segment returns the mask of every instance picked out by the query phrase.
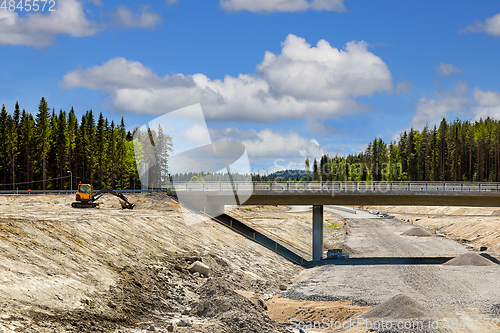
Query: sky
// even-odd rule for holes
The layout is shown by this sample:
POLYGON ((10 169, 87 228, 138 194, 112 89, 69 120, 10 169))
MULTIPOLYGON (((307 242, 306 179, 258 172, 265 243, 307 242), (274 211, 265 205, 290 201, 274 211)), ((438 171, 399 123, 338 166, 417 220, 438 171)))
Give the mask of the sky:
POLYGON ((500 5, 499 1, 431 0, 380 1, 366 0, 176 0, 153 1, 53 0, 36 3, 23 1, 9 8, 9 2, 0 0, 0 102, 12 113, 16 101, 34 115, 41 97, 46 97, 50 108, 69 111, 72 106, 79 117, 90 109, 118 122, 123 115, 127 127, 141 126, 167 113, 200 103, 212 140, 232 140, 245 144, 252 171, 303 168, 305 158, 319 158, 322 154, 341 155, 362 152, 375 137, 381 137, 386 143, 396 139, 402 131, 437 124, 444 118, 451 119, 476 120, 487 117, 500 118, 500 5))

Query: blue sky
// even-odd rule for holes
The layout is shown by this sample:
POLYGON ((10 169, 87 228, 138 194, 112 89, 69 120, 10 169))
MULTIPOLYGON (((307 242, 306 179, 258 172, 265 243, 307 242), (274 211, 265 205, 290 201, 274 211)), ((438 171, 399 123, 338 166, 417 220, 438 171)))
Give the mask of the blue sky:
POLYGON ((229 139, 246 144, 252 168, 267 169, 302 166, 305 157, 318 157, 323 153, 334 155, 360 152, 376 136, 390 142, 403 130, 436 124, 443 118, 477 119, 484 117, 500 118, 500 61, 500 3, 496 1, 455 1, 291 0, 228 0, 218 1, 172 0, 151 2, 55 0, 55 12, 0 9, 0 101, 11 113, 16 101, 29 112, 36 113, 40 96, 45 96, 51 108, 68 110, 73 106, 80 117, 89 108, 117 121, 124 115, 127 126, 142 125, 165 113, 197 103, 201 104, 213 139, 229 139))

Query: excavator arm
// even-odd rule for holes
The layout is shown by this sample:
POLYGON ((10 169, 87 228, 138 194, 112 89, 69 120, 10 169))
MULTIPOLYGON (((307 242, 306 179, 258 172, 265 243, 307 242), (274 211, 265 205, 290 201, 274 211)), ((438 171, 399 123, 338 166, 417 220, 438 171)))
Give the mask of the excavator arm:
POLYGON ((133 209, 135 206, 135 204, 130 202, 126 196, 121 193, 118 192, 109 188, 103 188, 98 192, 92 195, 92 201, 98 200, 102 195, 106 194, 110 194, 115 196, 121 199, 121 204, 123 209, 133 209))

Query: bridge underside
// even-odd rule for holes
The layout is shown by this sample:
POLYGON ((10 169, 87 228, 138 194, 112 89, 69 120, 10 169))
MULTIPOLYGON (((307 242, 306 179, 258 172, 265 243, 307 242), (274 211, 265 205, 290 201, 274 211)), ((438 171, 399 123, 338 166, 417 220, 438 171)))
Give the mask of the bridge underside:
MULTIPOLYGON (((393 191, 386 193, 374 193, 342 192, 338 193, 324 192, 282 192, 278 193, 260 192, 256 192, 246 201, 240 204, 247 205, 395 205, 440 206, 466 206, 489 207, 500 207, 500 195, 496 192, 430 192, 404 191, 398 192, 393 191)), ((234 192, 221 192, 213 193, 201 191, 182 192, 183 200, 195 202, 205 202, 209 205, 226 205, 235 203, 234 192)))
MULTIPOLYGON (((427 206, 466 206, 489 207, 500 207, 500 197, 497 192, 427 192, 407 191, 383 193, 338 192, 340 193, 307 191, 301 192, 254 192, 248 200, 240 204, 247 205, 313 205, 313 251, 312 256, 314 261, 322 260, 323 250, 323 205, 404 205, 427 206)), ((202 191, 189 191, 182 194, 184 202, 200 210, 205 211, 213 217, 224 213, 224 205, 235 205, 235 193, 227 191, 214 193, 202 191)))

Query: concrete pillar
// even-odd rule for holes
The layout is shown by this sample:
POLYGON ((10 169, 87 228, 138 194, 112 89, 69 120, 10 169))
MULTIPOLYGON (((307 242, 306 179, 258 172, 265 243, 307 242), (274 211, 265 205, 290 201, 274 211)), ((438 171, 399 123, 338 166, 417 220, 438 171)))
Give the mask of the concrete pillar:
POLYGON ((220 215, 224 214, 224 205, 211 205, 208 207, 206 207, 206 213, 213 217, 216 217, 220 215))
POLYGON ((313 205, 313 215, 312 248, 313 253, 312 256, 314 261, 318 261, 322 259, 323 251, 323 205, 313 205))

